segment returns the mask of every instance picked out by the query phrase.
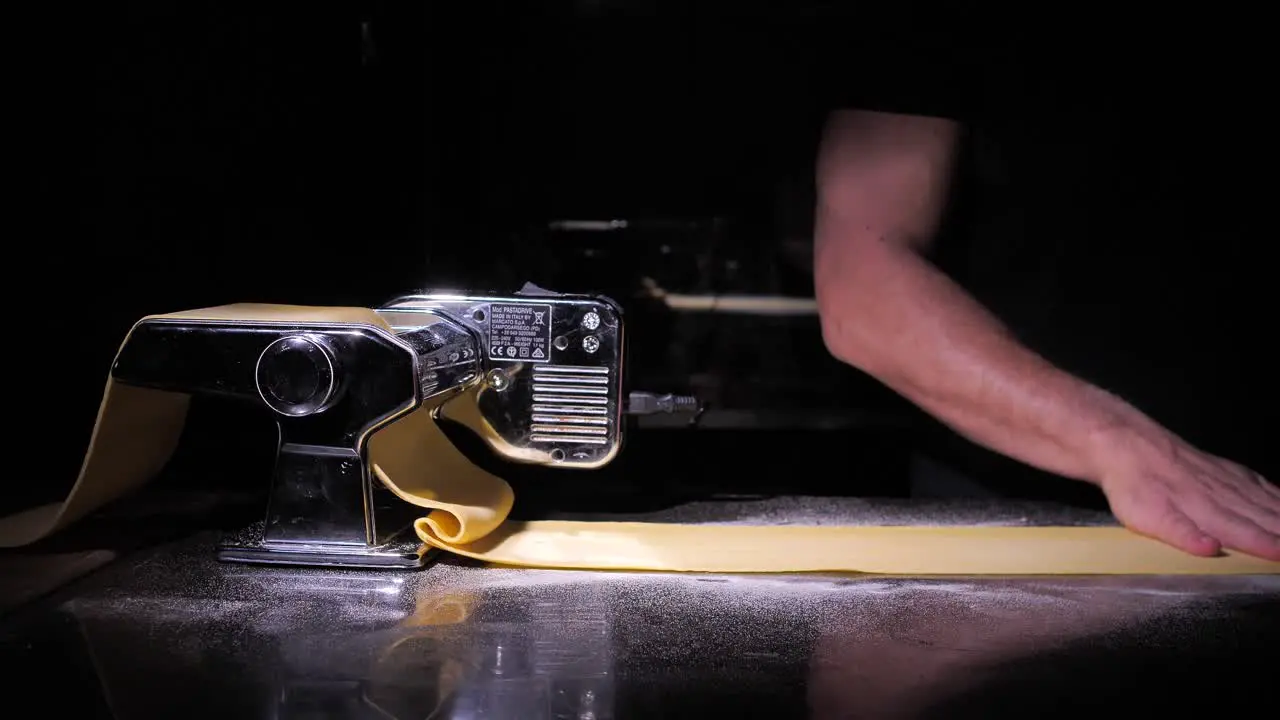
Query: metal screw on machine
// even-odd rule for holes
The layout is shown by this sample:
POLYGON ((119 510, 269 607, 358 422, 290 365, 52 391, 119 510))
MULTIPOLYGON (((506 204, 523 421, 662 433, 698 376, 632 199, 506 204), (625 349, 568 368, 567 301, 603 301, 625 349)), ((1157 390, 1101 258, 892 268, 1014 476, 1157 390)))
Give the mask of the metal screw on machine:
POLYGON ((493 369, 488 372, 486 376, 486 382, 492 389, 498 392, 502 392, 510 387, 511 381, 508 373, 502 369, 493 369))
POLYGON ((583 317, 581 323, 582 327, 587 330, 592 331, 598 328, 600 324, 600 316, 593 310, 587 312, 583 317))
POLYGON ((592 335, 589 335, 583 338, 583 349, 588 353, 594 353, 600 348, 600 342, 598 338, 592 335))

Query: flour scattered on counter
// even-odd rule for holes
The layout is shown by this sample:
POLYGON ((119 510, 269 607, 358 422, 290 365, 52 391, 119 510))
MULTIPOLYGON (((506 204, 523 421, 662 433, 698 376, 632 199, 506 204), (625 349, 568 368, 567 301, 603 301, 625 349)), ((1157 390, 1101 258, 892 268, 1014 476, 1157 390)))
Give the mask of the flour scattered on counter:
POLYGON ((754 499, 714 500, 688 503, 667 509, 640 514, 550 514, 545 519, 635 521, 721 525, 726 524, 836 526, 860 525, 1005 526, 1051 525, 1084 526, 1115 525, 1115 520, 1109 513, 1042 503, 974 499, 960 500, 880 499, 792 496, 754 499))

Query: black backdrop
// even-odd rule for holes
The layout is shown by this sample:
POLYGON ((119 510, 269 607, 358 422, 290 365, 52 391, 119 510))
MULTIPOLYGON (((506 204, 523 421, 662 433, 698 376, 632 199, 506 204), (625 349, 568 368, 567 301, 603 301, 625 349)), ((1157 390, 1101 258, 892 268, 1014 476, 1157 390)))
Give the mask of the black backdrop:
MULTIPOLYGON (((365 5, 372 51, 362 66, 358 18, 333 11, 207 2, 122 4, 45 24, 29 115, 37 122, 30 142, 43 161, 35 183, 40 217, 19 247, 35 259, 10 257, 11 284, 54 321, 56 341, 35 351, 23 377, 35 426, 67 425, 72 440, 47 459, 26 492, 53 497, 65 488, 78 465, 110 358, 128 326, 142 314, 241 300, 369 304, 437 277, 457 284, 486 277, 486 260, 533 218, 566 214, 761 212, 778 172, 804 173, 814 139, 814 110, 798 100, 815 80, 743 45, 715 44, 735 20, 691 19, 689 4, 670 5, 672 23, 635 19, 647 32, 591 29, 569 44, 547 17, 562 20, 574 5, 395 3, 365 5)), ((1158 49, 1150 35, 1124 36, 1110 19, 1092 17, 1072 26, 1057 17, 971 19, 980 32, 959 45, 980 50, 992 35, 1044 47, 1089 78, 1106 77, 1124 61, 1173 88, 1165 115, 1186 132, 1168 133, 1171 158, 1188 158, 1185 174, 1217 189, 1212 197, 1188 191, 1180 203, 1208 203, 1201 213, 1230 243, 1238 271, 1193 282, 1223 299, 1216 316, 1230 318, 1231 338, 1220 328, 1184 345, 1220 392, 1209 412, 1223 419, 1214 446, 1263 468, 1274 468, 1266 431, 1275 428, 1269 342, 1275 326, 1270 283, 1272 132, 1263 116, 1261 51, 1243 18, 1209 31, 1186 23, 1164 33, 1158 49), (1213 107, 1188 123, 1185 102, 1213 107), (1086 31, 1108 27, 1106 53, 1086 31)), ((850 43, 911 35, 906 12, 879 26, 871 16, 850 43)), ((947 18, 954 36, 963 40, 970 26, 947 18)))

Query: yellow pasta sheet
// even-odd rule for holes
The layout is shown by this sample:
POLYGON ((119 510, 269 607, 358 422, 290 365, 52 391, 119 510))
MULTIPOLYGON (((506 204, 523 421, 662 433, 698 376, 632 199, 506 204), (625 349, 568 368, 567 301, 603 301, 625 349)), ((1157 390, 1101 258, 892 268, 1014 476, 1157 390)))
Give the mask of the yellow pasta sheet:
MULTIPOLYGON (((909 575, 1176 574, 1276 574, 1280 564, 1232 552, 1216 558, 1199 558, 1118 527, 766 526, 547 521, 515 522, 507 520, 514 498, 508 483, 473 464, 450 443, 438 426, 441 415, 482 434, 492 432, 475 410, 474 398, 464 393, 440 405, 422 408, 380 430, 370 439, 369 456, 374 476, 405 501, 425 509, 414 529, 423 542, 448 552, 496 564, 545 568, 752 573, 833 571, 909 575)), ((89 449, 76 484, 66 501, 0 520, 0 547, 17 547, 35 542, 144 484, 162 469, 175 448, 189 405, 185 395, 133 387, 108 381, 89 449)), ((267 322, 343 322, 390 330, 377 314, 365 308, 321 308, 267 305, 232 305, 165 316, 267 322)))

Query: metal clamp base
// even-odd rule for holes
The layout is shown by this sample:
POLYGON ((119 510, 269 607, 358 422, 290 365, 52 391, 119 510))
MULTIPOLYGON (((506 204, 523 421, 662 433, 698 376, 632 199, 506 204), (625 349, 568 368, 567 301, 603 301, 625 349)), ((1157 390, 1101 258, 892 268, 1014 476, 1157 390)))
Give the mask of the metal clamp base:
POLYGON ((334 544, 267 542, 263 540, 265 523, 260 521, 225 539, 218 545, 216 555, 219 561, 235 563, 323 567, 342 567, 380 569, 416 569, 424 567, 435 554, 435 550, 423 544, 410 534, 406 533, 383 545, 369 546, 334 544))

